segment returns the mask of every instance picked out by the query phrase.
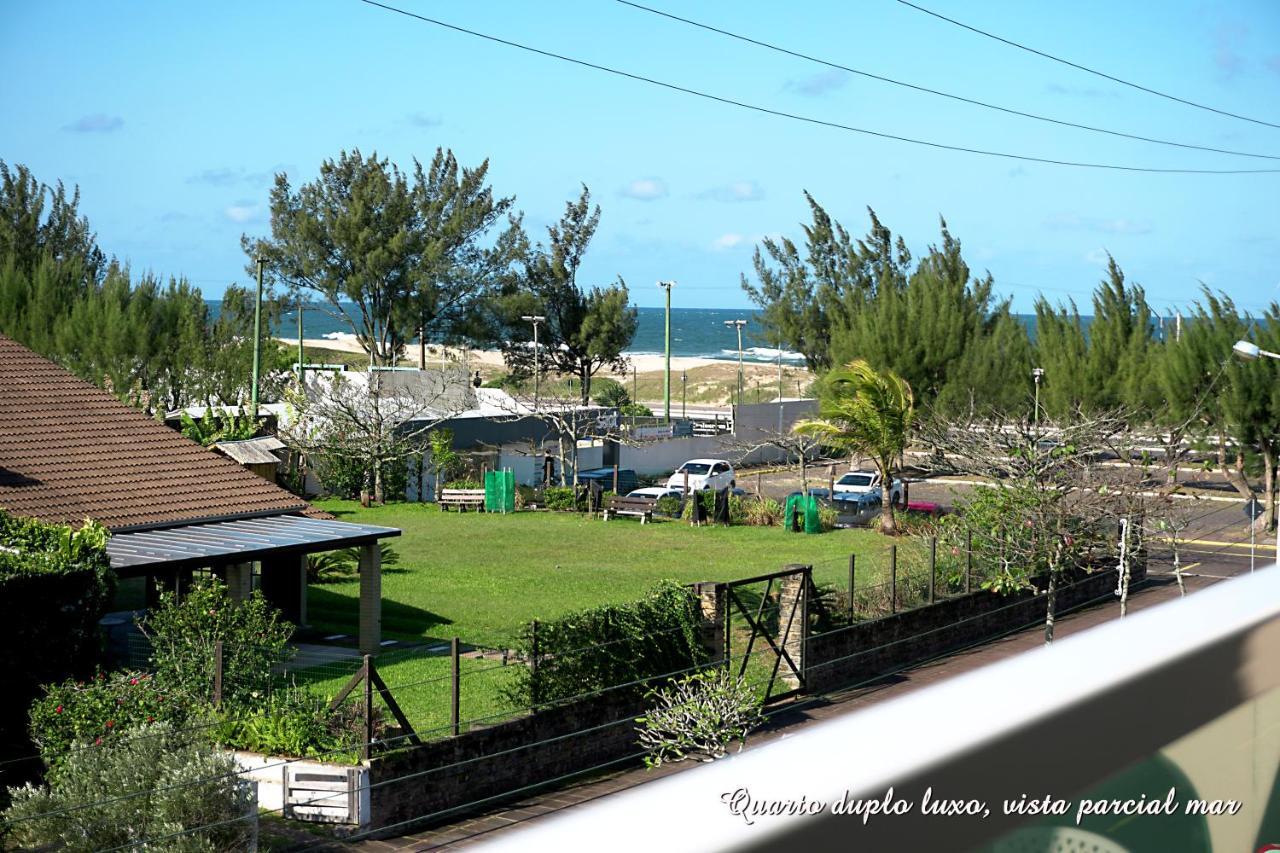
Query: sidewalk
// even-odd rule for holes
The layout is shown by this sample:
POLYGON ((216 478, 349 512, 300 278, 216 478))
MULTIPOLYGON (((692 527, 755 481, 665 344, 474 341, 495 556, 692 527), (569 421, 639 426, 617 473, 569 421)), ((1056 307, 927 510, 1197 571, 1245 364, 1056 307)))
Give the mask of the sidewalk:
MULTIPOLYGON (((396 838, 326 846, 327 850, 351 849, 375 853, 394 851, 450 850, 490 840, 498 833, 518 832, 532 822, 563 813, 579 805, 696 766, 677 763, 652 771, 641 768, 628 768, 539 793, 439 826, 396 838)), ((1036 626, 881 679, 872 684, 851 688, 823 697, 803 698, 777 709, 768 728, 752 738, 749 748, 785 736, 800 726, 854 712, 871 703, 892 698, 1043 645, 1043 626, 1036 626)), ((1057 618, 1054 636, 1059 639, 1119 617, 1118 602, 1107 602, 1057 618)), ((1178 598, 1179 590, 1171 574, 1154 574, 1141 587, 1131 592, 1129 607, 1131 613, 1178 598)), ((1188 593, 1219 583, 1227 577, 1184 575, 1188 593)))

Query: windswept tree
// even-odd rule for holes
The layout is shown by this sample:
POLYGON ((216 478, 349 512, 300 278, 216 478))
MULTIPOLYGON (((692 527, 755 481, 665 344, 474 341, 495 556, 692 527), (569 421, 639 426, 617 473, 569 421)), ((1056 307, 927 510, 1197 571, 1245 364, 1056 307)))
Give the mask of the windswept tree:
POLYGON ((638 311, 630 306, 627 286, 620 276, 615 284, 589 289, 578 281, 578 272, 600 221, 600 208, 591 206, 589 189, 584 185, 578 201, 568 203, 560 221, 548 228, 549 246, 538 245, 526 258, 519 292, 506 300, 503 307, 506 330, 504 354, 507 365, 516 376, 531 376, 536 361, 539 370, 552 370, 577 381, 581 405, 590 403, 592 378, 606 366, 617 373, 626 369, 624 352, 631 343, 638 325, 638 311), (546 317, 539 329, 536 360, 532 326, 521 318, 532 314, 546 317))
POLYGON ((0 258, 12 260, 19 269, 30 272, 46 259, 58 264, 74 261, 80 264, 87 280, 98 281, 106 269, 106 259, 86 218, 79 211, 79 187, 68 193, 61 181, 51 186, 38 181, 26 165, 17 164, 12 168, 0 159, 0 258))
POLYGON ((496 198, 486 183, 488 163, 461 171, 452 152, 438 149, 428 170, 416 161, 409 176, 387 159, 343 151, 336 160, 325 160, 316 180, 293 189, 286 174, 277 174, 271 194, 271 237, 259 240, 243 235, 241 243, 252 264, 260 256, 274 280, 318 295, 332 314, 345 321, 375 365, 393 365, 413 335, 449 342, 465 339, 476 327, 472 318, 478 302, 492 293, 524 246, 518 217, 510 215, 513 198, 496 198), (504 214, 509 216, 507 228, 494 239, 490 234, 504 214))
POLYGON ((819 417, 798 422, 793 428, 793 432, 818 438, 824 445, 846 454, 857 454, 872 458, 881 476, 882 483, 881 496, 882 501, 881 532, 888 535, 896 532, 890 488, 895 462, 905 450, 915 419, 915 403, 910 385, 890 370, 876 371, 866 360, 856 360, 824 377, 819 397, 819 417))

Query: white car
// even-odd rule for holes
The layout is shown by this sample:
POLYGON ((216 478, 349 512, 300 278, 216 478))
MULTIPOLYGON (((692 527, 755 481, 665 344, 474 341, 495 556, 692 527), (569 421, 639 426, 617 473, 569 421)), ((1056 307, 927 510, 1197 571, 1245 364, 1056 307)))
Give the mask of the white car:
POLYGON ((682 490, 678 488, 664 487, 645 487, 636 489, 627 494, 627 497, 634 498, 643 498, 655 500, 671 497, 670 498, 682 499, 684 495, 682 490))
MULTIPOLYGON (((878 506, 882 499, 882 480, 880 474, 874 471, 852 471, 845 474, 835 481, 833 499, 839 501, 856 501, 865 506, 878 506)), ((901 479, 894 479, 890 487, 890 501, 896 506, 901 505, 903 498, 903 485, 901 479)))
POLYGON ((717 490, 736 486, 736 477, 733 467, 726 460, 710 459, 695 459, 687 461, 676 470, 667 481, 667 488, 684 491, 687 476, 688 491, 699 491, 707 489, 717 490))

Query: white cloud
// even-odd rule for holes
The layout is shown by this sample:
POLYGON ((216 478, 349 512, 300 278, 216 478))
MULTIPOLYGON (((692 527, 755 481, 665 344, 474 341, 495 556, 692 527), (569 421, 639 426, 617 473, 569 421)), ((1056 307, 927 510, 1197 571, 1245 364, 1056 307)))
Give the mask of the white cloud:
POLYGON ((225 217, 230 221, 235 223, 242 224, 257 220, 260 217, 261 209, 259 205, 252 202, 242 201, 235 204, 227 206, 224 210, 225 217))
POLYGON ((618 191, 620 195, 637 200, 650 201, 668 196, 668 190, 663 180, 655 177, 635 179, 618 191))
POLYGON ((427 114, 422 112, 415 112, 408 117, 409 123, 414 126, 426 128, 439 126, 442 122, 441 118, 436 115, 427 114))
POLYGON ((1094 249, 1085 254, 1084 259, 1089 263, 1101 266, 1107 266, 1109 258, 1109 253, 1104 249, 1094 249))
POLYGON ((722 235, 714 240, 711 245, 714 250, 719 251, 724 251, 734 248, 747 241, 747 237, 738 233, 730 232, 722 235))
POLYGON ((699 194, 697 198, 729 203, 740 202, 757 201, 764 198, 764 192, 758 183, 752 180, 741 180, 710 188, 699 194))

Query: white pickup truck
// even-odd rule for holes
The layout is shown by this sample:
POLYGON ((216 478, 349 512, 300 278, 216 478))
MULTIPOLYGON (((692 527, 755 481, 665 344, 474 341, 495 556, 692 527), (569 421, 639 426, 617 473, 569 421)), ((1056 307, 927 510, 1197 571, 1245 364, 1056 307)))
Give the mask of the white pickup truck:
MULTIPOLYGON (((882 479, 880 473, 873 471, 850 471, 835 481, 832 500, 856 501, 866 507, 879 506, 882 500, 882 479)), ((901 479, 894 479, 890 486, 890 501, 895 506, 902 506, 904 490, 901 479)))

